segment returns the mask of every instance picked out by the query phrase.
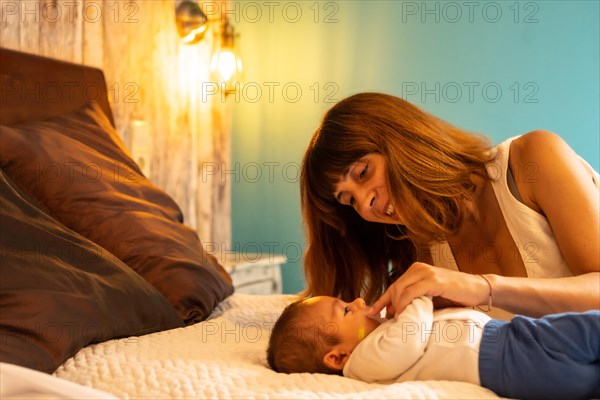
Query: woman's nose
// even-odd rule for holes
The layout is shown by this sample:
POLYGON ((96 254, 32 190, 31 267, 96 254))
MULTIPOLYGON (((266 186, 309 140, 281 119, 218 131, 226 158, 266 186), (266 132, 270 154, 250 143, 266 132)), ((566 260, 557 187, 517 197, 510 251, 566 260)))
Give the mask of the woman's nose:
POLYGON ((369 191, 368 193, 366 190, 358 200, 362 209, 364 210, 368 210, 372 208, 375 202, 375 197, 374 193, 369 191))
POLYGON ((354 310, 359 310, 365 307, 366 305, 365 301, 361 298, 358 298, 354 300, 350 305, 354 310))

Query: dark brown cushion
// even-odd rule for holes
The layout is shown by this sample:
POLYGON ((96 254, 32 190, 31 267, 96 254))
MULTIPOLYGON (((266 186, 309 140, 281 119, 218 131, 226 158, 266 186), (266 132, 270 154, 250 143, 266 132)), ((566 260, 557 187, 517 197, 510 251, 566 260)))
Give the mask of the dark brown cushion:
POLYGON ((184 326, 183 322, 169 302, 159 292, 123 263, 102 248, 69 229, 41 211, 0 170, 0 341, 0 360, 50 373, 84 346, 113 338, 138 335, 184 326))
POLYGON ((111 124, 97 104, 90 103, 78 111, 43 121, 29 122, 11 127, 0 126, 0 166, 25 191, 41 202, 57 220, 111 252, 142 276, 165 296, 187 324, 204 320, 219 302, 232 293, 231 279, 215 258, 205 252, 195 231, 183 224, 182 213, 173 199, 146 179, 128 154, 111 124))

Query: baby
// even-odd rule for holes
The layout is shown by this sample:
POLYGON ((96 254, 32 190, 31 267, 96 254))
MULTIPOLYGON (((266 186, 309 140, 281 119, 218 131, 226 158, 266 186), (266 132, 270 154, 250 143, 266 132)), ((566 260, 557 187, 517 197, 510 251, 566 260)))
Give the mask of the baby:
POLYGON ((514 398, 600 398, 600 311, 556 314, 535 319, 516 315, 510 322, 490 319, 486 314, 466 308, 454 308, 434 311, 431 299, 427 297, 416 298, 397 318, 387 320, 368 316, 369 308, 361 298, 349 303, 336 298, 321 296, 291 303, 283 312, 273 327, 267 352, 268 363, 274 371, 288 373, 301 372, 339 374, 368 382, 387 383, 415 380, 449 380, 469 382, 487 387, 499 395, 514 398))

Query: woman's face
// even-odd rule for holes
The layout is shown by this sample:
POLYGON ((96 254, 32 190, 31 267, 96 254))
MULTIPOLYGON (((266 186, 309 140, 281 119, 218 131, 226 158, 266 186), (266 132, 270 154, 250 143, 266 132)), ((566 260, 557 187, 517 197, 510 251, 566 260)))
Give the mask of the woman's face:
POLYGON ((351 165, 348 173, 341 178, 335 189, 334 196, 340 204, 347 205, 353 207, 363 219, 372 222, 392 224, 402 224, 402 219, 398 211, 392 206, 389 194, 386 176, 387 167, 384 157, 380 154, 372 153, 363 157, 359 160, 351 165))

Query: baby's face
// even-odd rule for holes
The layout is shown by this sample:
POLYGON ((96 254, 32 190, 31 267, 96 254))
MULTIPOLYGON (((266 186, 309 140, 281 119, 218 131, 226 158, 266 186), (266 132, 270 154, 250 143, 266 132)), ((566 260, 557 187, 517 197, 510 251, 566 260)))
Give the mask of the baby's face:
POLYGON ((326 296, 318 296, 304 301, 311 316, 320 321, 325 321, 326 325, 322 329, 326 329, 326 333, 332 335, 336 334, 348 348, 354 349, 359 342, 381 324, 380 319, 366 315, 371 306, 366 306, 365 301, 359 298, 350 303, 347 303, 337 298, 326 296))

